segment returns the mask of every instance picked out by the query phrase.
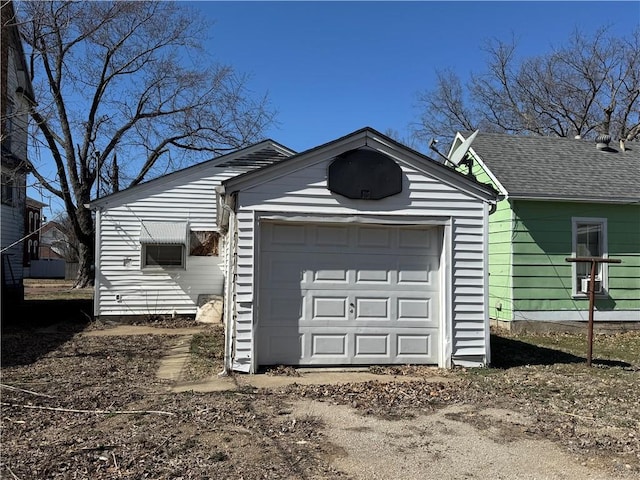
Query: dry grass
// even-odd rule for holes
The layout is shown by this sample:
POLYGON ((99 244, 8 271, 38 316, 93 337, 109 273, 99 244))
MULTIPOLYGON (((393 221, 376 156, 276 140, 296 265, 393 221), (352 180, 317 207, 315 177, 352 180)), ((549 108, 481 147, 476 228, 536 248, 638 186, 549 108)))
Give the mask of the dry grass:
POLYGON ((25 300, 89 300, 93 299, 94 291, 93 287, 89 288, 74 288, 74 281, 61 279, 37 279, 25 278, 23 282, 25 290, 25 300))

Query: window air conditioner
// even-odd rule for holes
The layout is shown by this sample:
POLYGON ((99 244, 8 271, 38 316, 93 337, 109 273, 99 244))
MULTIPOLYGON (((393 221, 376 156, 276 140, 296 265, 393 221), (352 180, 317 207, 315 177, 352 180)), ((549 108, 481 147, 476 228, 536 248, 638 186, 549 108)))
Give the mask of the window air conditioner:
MULTIPOLYGON (((589 289, 590 279, 588 278, 582 278, 581 281, 581 292, 588 294, 589 293, 589 289)), ((601 280, 596 279, 595 282, 595 288, 594 290, 596 294, 602 293, 602 284, 601 280)))

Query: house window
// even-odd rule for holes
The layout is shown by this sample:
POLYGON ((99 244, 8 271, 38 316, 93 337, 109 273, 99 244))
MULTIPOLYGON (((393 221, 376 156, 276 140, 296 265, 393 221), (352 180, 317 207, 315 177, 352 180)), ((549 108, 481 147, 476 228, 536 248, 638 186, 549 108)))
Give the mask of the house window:
POLYGON ((187 244, 187 223, 183 222, 149 222, 145 221, 141 223, 140 241, 142 248, 142 252, 141 265, 143 269, 162 269, 166 268, 181 269, 185 268, 185 255, 187 244))
POLYGON ((1 200, 3 204, 10 205, 14 205, 14 178, 6 174, 2 174, 1 179, 1 200))
MULTIPOLYGON (((599 218, 572 218, 573 257, 601 257, 605 258, 608 256, 607 237, 607 220, 599 218)), ((589 288, 588 282, 590 278, 591 266, 591 262, 577 262, 573 264, 573 291, 574 295, 582 296, 588 294, 589 288)), ((598 263, 596 272, 595 293, 603 293, 607 288, 607 264, 603 263, 598 263)))
POLYGON ((143 267, 183 267, 184 263, 184 245, 145 245, 143 249, 143 267))
POLYGON ((190 256, 219 256, 219 233, 215 231, 190 231, 190 256))

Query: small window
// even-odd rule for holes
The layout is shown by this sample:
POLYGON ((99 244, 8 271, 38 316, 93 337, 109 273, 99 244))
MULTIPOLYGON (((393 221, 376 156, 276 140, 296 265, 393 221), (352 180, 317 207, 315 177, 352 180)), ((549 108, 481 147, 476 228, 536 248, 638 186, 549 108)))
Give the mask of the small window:
MULTIPOLYGON (((606 258, 608 255, 607 242, 607 223, 606 219, 589 218, 573 218, 572 223, 573 257, 581 257, 585 258, 594 257, 599 257, 606 258)), ((582 296, 588 294, 591 269, 591 263, 587 262, 577 262, 573 264, 573 289, 574 295, 582 296)), ((597 267, 594 287, 596 294, 603 293, 607 288, 607 264, 598 262, 597 267)))
POLYGON ((185 268, 185 254, 187 242, 187 222, 151 222, 145 221, 141 223, 140 242, 142 246, 142 268, 154 269, 169 268, 185 268))
POLYGON ((184 267, 184 245, 156 245, 146 244, 143 248, 143 267, 184 267))
POLYGON ((1 180, 1 200, 3 204, 10 205, 14 205, 14 179, 10 176, 2 173, 1 180))
POLYGON ((190 256, 219 256, 219 233, 215 231, 190 231, 190 256))

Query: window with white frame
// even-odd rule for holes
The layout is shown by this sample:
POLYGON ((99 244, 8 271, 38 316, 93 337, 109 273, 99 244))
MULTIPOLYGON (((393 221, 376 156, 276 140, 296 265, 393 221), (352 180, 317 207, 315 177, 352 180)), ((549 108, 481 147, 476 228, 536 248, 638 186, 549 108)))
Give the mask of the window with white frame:
MULTIPOLYGON (((572 218, 572 239, 573 245, 572 252, 572 256, 586 258, 599 257, 606 258, 608 255, 607 236, 607 220, 603 218, 572 218)), ((578 296, 587 295, 589 291, 589 284, 591 269, 591 262, 576 262, 572 264, 573 272, 573 293, 578 296)), ((595 275, 595 282, 594 289, 596 293, 603 293, 607 288, 607 263, 598 263, 595 275)))
POLYGON ((167 268, 184 269, 186 264, 187 230, 187 224, 184 222, 150 222, 144 221, 141 225, 140 239, 141 247, 141 267, 144 269, 162 269, 167 268))

